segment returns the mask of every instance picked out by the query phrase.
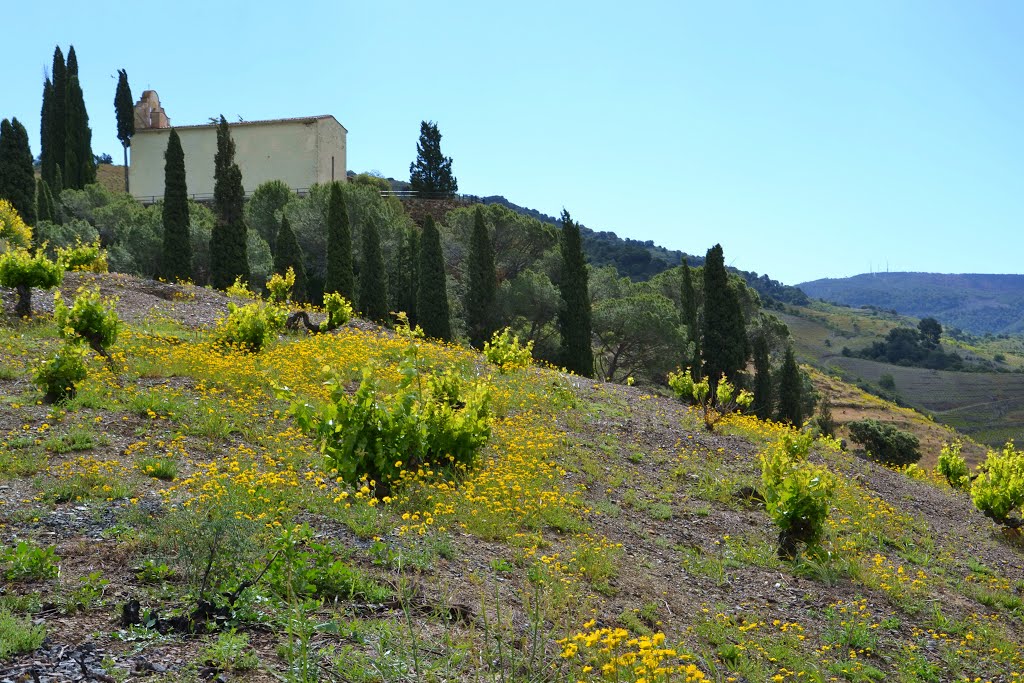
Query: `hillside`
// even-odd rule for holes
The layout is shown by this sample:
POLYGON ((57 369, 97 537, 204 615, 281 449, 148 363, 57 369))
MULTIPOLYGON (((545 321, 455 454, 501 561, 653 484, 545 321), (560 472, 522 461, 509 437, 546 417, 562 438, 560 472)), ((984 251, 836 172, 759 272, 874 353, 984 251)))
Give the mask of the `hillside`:
POLYGON ((851 384, 863 386, 927 413, 936 421, 953 427, 981 443, 994 447, 1002 446, 1008 439, 1020 440, 1024 434, 1024 355, 1013 340, 989 339, 982 348, 944 336, 942 346, 963 356, 973 372, 953 372, 895 365, 844 355, 843 348, 860 349, 884 337, 888 330, 898 326, 914 326, 916 321, 879 310, 851 309, 816 302, 812 307, 788 307, 783 311, 773 311, 789 328, 799 357, 806 362, 851 384), (886 375, 893 381, 892 389, 884 389, 880 383, 886 375), (994 371, 979 371, 987 367, 994 371))
POLYGON ((955 327, 976 334, 1012 334, 1024 332, 1024 275, 903 273, 873 273, 838 279, 825 279, 802 283, 798 287, 812 297, 856 307, 873 306, 918 318, 933 317, 946 326, 955 327))
MULTIPOLYGON (((621 277, 628 277, 634 281, 645 281, 662 272, 681 265, 684 257, 692 268, 704 264, 704 256, 690 255, 678 250, 671 250, 656 244, 651 240, 642 241, 620 237, 613 231, 596 231, 580 223, 584 253, 588 263, 593 267, 614 266, 621 277)), ((807 295, 798 288, 786 285, 759 273, 729 268, 730 272, 739 273, 747 282, 767 302, 779 302, 800 305, 808 303, 807 295)), ((518 205, 499 195, 483 196, 464 195, 460 198, 467 203, 497 204, 520 214, 551 225, 560 226, 560 219, 531 208, 518 205)), ((408 182, 386 178, 393 190, 405 191, 411 187, 408 182)), ((404 200, 407 206, 414 206, 410 212, 416 219, 423 212, 421 207, 416 207, 417 200, 404 200)), ((435 207, 431 212, 438 220, 447 209, 447 202, 441 202, 442 211, 435 207)), ((418 200, 430 203, 440 200, 418 200)), ((355 175, 354 171, 349 171, 350 177, 355 175)))
MULTIPOLYGON (((10 317, 11 293, 5 291, 0 346, 0 568, 6 580, 0 599, 0 633, 18 635, 19 655, 0 654, 4 675, 29 680, 89 673, 94 679, 306 681, 499 680, 635 681, 1017 680, 1024 671, 1024 563, 1018 538, 1003 536, 961 494, 930 478, 913 479, 818 443, 811 456, 838 476, 821 554, 790 561, 777 558, 777 529, 748 487, 762 490, 758 455, 788 429, 748 418, 731 418, 711 434, 677 401, 534 367, 502 374, 469 349, 425 342, 357 321, 327 335, 284 334, 258 355, 214 347, 210 327, 224 312, 228 299, 210 290, 148 282, 127 276, 68 275, 61 291, 69 299, 82 283, 120 297, 117 307, 126 325, 108 363, 90 355, 89 374, 72 400, 57 407, 41 403, 29 371, 60 344, 52 320, 16 321, 10 317), (490 435, 475 466, 463 472, 404 471, 402 483, 378 499, 369 481, 347 484, 326 471, 324 457, 289 413, 289 398, 319 406, 328 399, 321 372, 325 363, 340 372, 342 397, 349 394, 365 371, 377 378, 385 403, 407 377, 447 369, 449 381, 478 382, 490 395, 490 435)), ((37 294, 37 310, 51 309, 52 296, 37 294)))

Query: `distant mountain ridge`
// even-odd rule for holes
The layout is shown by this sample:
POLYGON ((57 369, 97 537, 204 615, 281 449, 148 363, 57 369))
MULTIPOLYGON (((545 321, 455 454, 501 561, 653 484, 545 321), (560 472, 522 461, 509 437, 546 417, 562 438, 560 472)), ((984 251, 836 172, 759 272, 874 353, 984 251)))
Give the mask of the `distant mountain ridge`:
POLYGON ((975 334, 1011 334, 1024 332, 1024 275, 1010 274, 952 274, 897 272, 864 274, 847 278, 823 279, 802 283, 797 286, 812 297, 854 307, 873 306, 920 318, 934 317, 946 326, 956 327, 975 334))

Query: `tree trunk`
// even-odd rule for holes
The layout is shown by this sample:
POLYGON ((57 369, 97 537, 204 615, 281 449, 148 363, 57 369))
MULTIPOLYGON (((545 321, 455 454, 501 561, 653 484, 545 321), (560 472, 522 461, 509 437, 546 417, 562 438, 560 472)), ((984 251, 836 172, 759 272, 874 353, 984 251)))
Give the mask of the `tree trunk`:
POLYGON ((15 310, 16 315, 20 318, 31 318, 31 287, 24 285, 17 285, 16 290, 18 297, 15 310))
POLYGON ((128 155, 128 146, 123 144, 124 160, 125 191, 126 193, 130 193, 129 186, 129 178, 128 155))

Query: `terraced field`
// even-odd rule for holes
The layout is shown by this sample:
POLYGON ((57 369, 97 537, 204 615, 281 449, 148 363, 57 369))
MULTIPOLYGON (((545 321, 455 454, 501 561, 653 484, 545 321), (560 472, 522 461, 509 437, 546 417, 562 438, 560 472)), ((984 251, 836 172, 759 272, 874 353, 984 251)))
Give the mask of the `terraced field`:
MULTIPOLYGON (((979 442, 993 446, 1000 446, 1010 439, 1020 441, 1024 436, 1024 374, 1013 372, 952 372, 899 366, 841 355, 842 347, 860 348, 903 320, 899 317, 824 306, 823 310, 807 309, 799 315, 784 313, 777 314, 790 328, 798 355, 803 361, 852 383, 865 382, 877 386, 883 375, 891 375, 895 385, 895 392, 903 402, 931 415, 935 420, 951 426, 979 442)), ((1007 368, 1019 367, 1020 359, 1016 355, 1005 354, 1007 368)), ((960 346, 961 355, 983 354, 988 350, 960 346)))

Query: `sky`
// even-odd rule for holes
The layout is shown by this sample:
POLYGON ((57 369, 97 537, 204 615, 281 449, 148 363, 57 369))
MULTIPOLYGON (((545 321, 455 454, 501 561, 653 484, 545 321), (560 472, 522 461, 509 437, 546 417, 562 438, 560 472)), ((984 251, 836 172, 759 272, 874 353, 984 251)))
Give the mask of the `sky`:
POLYGON ((75 46, 96 151, 121 159, 113 106, 118 69, 126 68, 135 99, 146 89, 156 89, 173 125, 197 124, 223 113, 230 121, 332 114, 348 129, 348 168, 407 180, 422 119, 437 122, 462 193, 497 196, 555 216, 565 207, 583 225, 698 255, 720 242, 728 264, 790 283, 876 271, 1024 273, 1024 4, 1015 0, 806 2, 523 1, 514 3, 442 2, 194 2, 140 3, 52 0, 6 8, 4 40, 4 67, 0 72, 0 118, 18 117, 29 131, 33 155, 37 155, 42 84, 56 46, 75 46))

